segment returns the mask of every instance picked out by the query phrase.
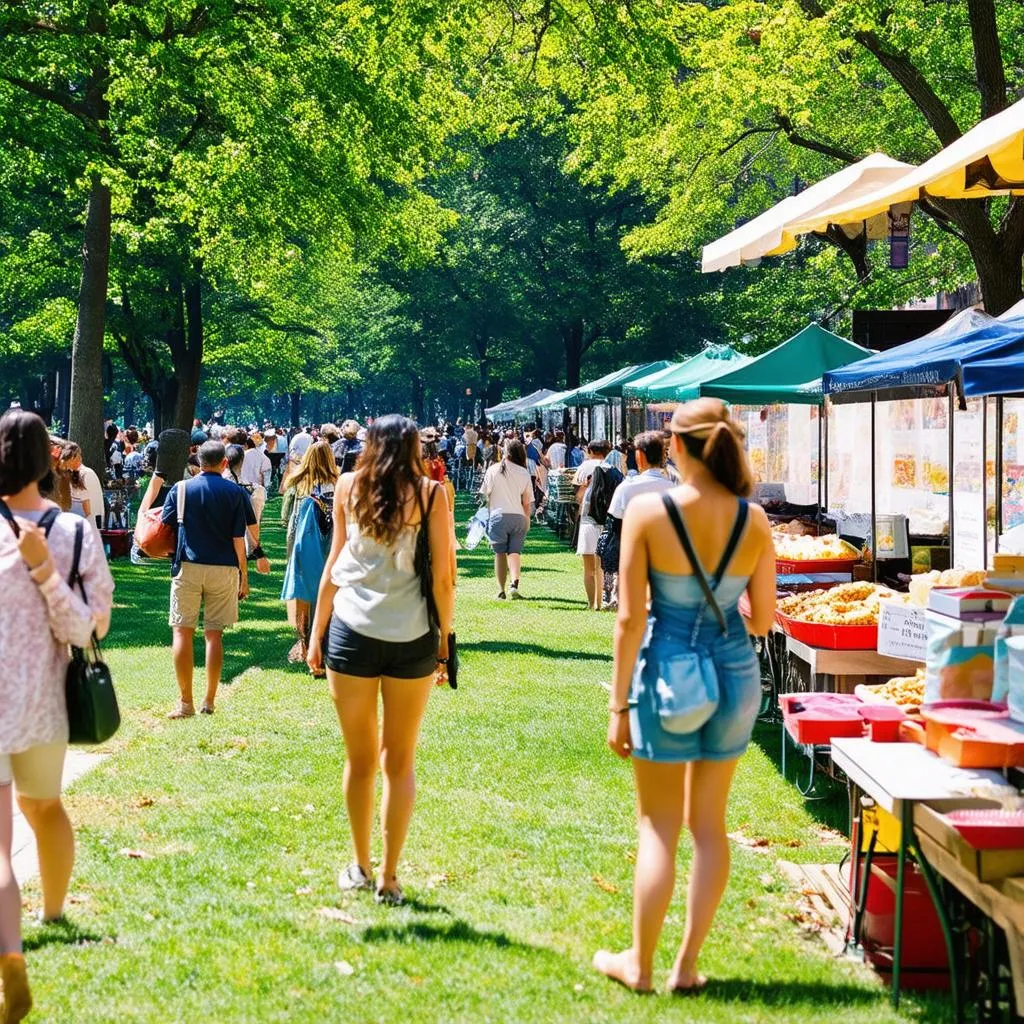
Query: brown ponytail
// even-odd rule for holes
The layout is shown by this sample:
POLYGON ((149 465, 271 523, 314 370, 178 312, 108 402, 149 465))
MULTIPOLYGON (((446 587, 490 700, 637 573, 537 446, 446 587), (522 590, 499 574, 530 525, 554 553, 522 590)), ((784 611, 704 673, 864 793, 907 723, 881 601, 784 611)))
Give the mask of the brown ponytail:
POLYGON ((678 407, 672 419, 671 429, 681 440, 688 454, 704 464, 718 482, 739 497, 748 497, 753 489, 753 477, 743 444, 744 438, 742 428, 731 419, 724 403, 717 399, 703 398, 678 407))

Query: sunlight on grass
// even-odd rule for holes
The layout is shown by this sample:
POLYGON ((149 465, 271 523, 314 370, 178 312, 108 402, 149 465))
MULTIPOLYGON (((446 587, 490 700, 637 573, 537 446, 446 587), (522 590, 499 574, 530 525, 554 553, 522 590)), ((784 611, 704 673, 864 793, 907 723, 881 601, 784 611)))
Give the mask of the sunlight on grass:
MULTIPOLYGON (((163 717, 175 699, 166 616, 167 568, 115 564, 120 610, 107 648, 127 721, 107 761, 75 786, 68 800, 80 841, 69 927, 26 932, 40 1022, 356 1021, 829 1021, 944 1020, 944 1001, 907 1001, 901 1015, 890 1011, 886 992, 862 966, 836 961, 784 917, 793 903, 774 867, 777 858, 838 861, 843 847, 821 842, 818 821, 778 774, 775 730, 747 754, 738 776, 729 829, 766 840, 760 849, 734 849, 734 876, 702 964, 717 986, 699 999, 636 998, 593 975, 588 964, 595 947, 628 943, 634 827, 630 772, 603 745, 612 618, 584 611, 578 561, 544 530, 531 534, 520 603, 498 604, 485 550, 460 554, 458 629, 465 653, 460 690, 434 693, 425 726, 419 768, 419 800, 402 872, 411 902, 396 912, 338 892, 334 879, 350 855, 340 787, 342 748, 326 687, 284 661, 291 639, 278 596, 281 565, 269 579, 258 577, 241 626, 229 635, 224 687, 215 717, 172 724, 163 717)), ((682 934, 682 883, 658 964, 663 973, 682 934)), ((267 550, 281 558, 283 534, 276 524, 265 530, 267 550)))

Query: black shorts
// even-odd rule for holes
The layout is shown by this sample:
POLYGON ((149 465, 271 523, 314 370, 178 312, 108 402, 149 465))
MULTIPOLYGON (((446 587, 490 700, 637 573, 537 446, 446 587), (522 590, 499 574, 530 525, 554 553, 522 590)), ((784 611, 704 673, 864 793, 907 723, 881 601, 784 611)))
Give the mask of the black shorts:
POLYGON ((402 679, 418 679, 431 676, 437 668, 438 634, 432 631, 411 642, 393 642, 377 640, 356 632, 342 622, 336 615, 332 616, 324 651, 326 667, 337 673, 364 678, 388 677, 402 679))

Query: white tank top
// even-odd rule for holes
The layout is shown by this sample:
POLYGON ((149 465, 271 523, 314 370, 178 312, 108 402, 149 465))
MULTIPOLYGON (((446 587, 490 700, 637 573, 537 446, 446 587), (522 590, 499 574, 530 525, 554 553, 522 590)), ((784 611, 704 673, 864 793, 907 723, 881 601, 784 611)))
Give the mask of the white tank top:
POLYGON ((391 545, 384 545, 361 533, 350 505, 346 512, 346 543, 333 567, 331 578, 338 588, 333 605, 334 612, 343 623, 356 632, 373 639, 391 642, 415 641, 430 631, 427 608, 415 566, 415 552, 420 523, 404 527, 391 545))

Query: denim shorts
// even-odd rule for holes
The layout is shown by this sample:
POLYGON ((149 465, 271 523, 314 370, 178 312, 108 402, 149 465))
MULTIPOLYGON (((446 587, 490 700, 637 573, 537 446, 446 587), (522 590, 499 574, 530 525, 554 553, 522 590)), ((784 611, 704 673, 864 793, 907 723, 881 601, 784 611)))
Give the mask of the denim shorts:
POLYGON ((387 677, 401 679, 421 679, 432 675, 437 668, 438 636, 434 631, 410 642, 389 642, 368 637, 353 630, 342 622, 336 615, 332 615, 329 631, 325 643, 324 655, 327 668, 341 674, 364 678, 387 677))
POLYGON ((739 628, 731 628, 729 634, 690 647, 689 637, 653 633, 639 657, 630 693, 631 742, 634 757, 657 762, 682 763, 704 760, 731 760, 741 756, 749 744, 761 702, 760 667, 750 639, 740 622, 739 628), (662 727, 657 704, 657 685, 659 678, 668 678, 670 660, 684 649, 693 650, 712 661, 717 674, 720 695, 717 709, 705 726, 691 733, 679 734, 668 732, 662 727))
POLYGON ((525 515, 498 511, 490 512, 486 530, 488 539, 495 554, 521 554, 524 547, 527 530, 527 520, 525 515))

